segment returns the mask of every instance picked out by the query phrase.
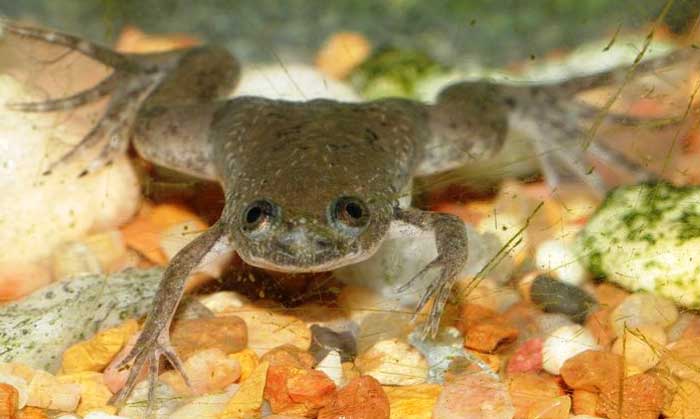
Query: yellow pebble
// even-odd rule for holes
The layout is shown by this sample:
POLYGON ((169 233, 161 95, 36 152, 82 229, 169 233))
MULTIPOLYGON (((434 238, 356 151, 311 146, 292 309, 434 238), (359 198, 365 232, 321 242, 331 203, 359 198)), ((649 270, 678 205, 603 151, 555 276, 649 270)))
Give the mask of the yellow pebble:
POLYGON ((44 409, 33 407, 28 406, 17 412, 16 419, 47 419, 48 417, 44 409))
POLYGON ((663 413, 665 417, 682 418, 693 418, 700 417, 700 386, 691 381, 683 380, 674 390, 674 394, 670 402, 667 402, 663 409, 663 413))
POLYGON ((418 384, 420 385, 400 386, 382 386, 389 400, 390 406, 390 419, 422 419, 432 417, 432 413, 434 406, 441 391, 441 386, 434 384, 418 384))
POLYGON ((36 370, 35 369, 24 364, 13 362, 8 363, 0 363, 0 374, 4 374, 19 377, 23 379, 28 383, 31 382, 36 370))
POLYGON ((132 335, 138 331, 138 323, 132 319, 117 327, 104 330, 98 333, 89 340, 77 343, 66 350, 63 355, 61 371, 67 374, 85 371, 101 372, 113 359, 132 335))
POLYGON ((250 417, 260 417, 263 398, 263 393, 266 382, 267 371, 269 366, 269 362, 265 361, 257 366, 246 380, 241 385, 239 389, 232 398, 228 401, 224 410, 218 417, 218 419, 246 419, 250 417))
POLYGON ((229 358, 236 359, 239 363, 241 367, 241 374, 239 380, 241 383, 247 379, 258 365, 259 363, 259 358, 257 354, 250 349, 247 348, 243 350, 232 354, 229 354, 229 358))
POLYGON ((80 385, 75 383, 62 381, 55 376, 43 370, 36 370, 29 384, 27 405, 36 407, 70 412, 75 410, 79 404, 81 393, 81 389, 80 385))
POLYGON ((112 394, 103 381, 103 374, 97 372, 85 371, 76 373, 62 375, 57 377, 58 381, 62 383, 71 383, 80 385, 80 402, 76 411, 79 415, 84 416, 91 411, 96 410, 110 414, 115 414, 117 409, 107 404, 112 394))

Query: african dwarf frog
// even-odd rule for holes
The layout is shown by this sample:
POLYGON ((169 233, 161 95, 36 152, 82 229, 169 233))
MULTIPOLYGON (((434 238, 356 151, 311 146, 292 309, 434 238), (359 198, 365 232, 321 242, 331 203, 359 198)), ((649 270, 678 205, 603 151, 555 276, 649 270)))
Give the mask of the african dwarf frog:
MULTIPOLYGON (((482 81, 457 83, 444 88, 433 105, 394 97, 363 103, 346 103, 323 99, 294 102, 251 97, 221 98, 238 82, 239 64, 225 49, 209 46, 149 55, 123 55, 72 36, 0 21, 10 34, 61 45, 90 57, 114 69, 110 76, 92 88, 69 97, 34 103, 7 104, 10 109, 31 112, 71 109, 111 94, 107 110, 91 132, 58 163, 73 159, 84 150, 100 150, 86 171, 99 169, 132 142, 142 157, 155 163, 221 183, 225 192, 225 206, 219 221, 175 255, 164 275, 151 312, 133 349, 121 364, 133 363, 126 385, 111 401, 122 403, 132 390, 142 369, 149 363, 151 386, 155 383, 161 354, 182 373, 181 363, 169 342, 169 325, 183 293, 185 281, 193 270, 214 257, 235 252, 248 264, 281 272, 327 271, 370 258, 387 236, 407 225, 434 232, 438 256, 415 275, 414 279, 437 271, 437 276, 419 300, 417 311, 433 300, 423 334, 434 334, 454 280, 468 259, 465 224, 454 215, 425 211, 400 204, 400 196, 409 192, 412 178, 449 169, 498 152, 510 127, 529 132, 538 151, 549 145, 551 152, 541 154, 544 171, 554 183, 557 178, 553 166, 563 167, 597 188, 604 189, 595 173, 590 173, 579 157, 583 150, 575 143, 583 131, 579 120, 594 115, 596 110, 574 99, 577 92, 622 80, 628 68, 548 84, 510 85, 482 81)), ((679 58, 680 52, 636 65, 638 71, 657 68, 679 58)), ((587 151, 627 165, 623 158, 595 143, 587 151)))

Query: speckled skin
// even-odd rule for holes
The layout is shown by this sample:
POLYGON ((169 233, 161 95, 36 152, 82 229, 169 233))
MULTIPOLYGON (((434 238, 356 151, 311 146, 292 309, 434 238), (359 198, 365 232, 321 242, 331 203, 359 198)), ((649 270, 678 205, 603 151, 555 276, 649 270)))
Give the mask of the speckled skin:
MULTIPOLYGON (((370 258, 394 226, 411 225, 434 232, 438 256, 403 287, 434 269, 439 273, 419 301, 418 310, 434 299, 422 335, 434 334, 453 283, 467 260, 467 236, 463 221, 452 215, 401 207, 398 199, 409 189, 413 177, 448 169, 499 151, 509 128, 523 129, 556 148, 543 155, 545 170, 550 155, 578 177, 591 179, 583 163, 571 157, 577 134, 581 133, 579 117, 591 115, 590 108, 572 101, 571 96, 579 90, 618 80, 627 70, 618 70, 557 84, 533 86, 508 86, 485 82, 462 82, 445 88, 434 105, 400 99, 387 99, 364 103, 345 103, 328 100, 293 102, 243 97, 228 100, 218 97, 237 83, 239 68, 235 59, 221 48, 205 47, 154 55, 126 56, 67 35, 20 26, 0 20, 10 34, 62 45, 80 52, 114 68, 114 74, 94 88, 67 98, 38 103, 7 105, 17 111, 45 111, 73 108, 111 93, 108 109, 89 136, 60 161, 72 159, 81 149, 102 148, 86 171, 98 170, 132 141, 139 153, 148 160, 201 177, 220 181, 225 192, 225 208, 218 222, 177 254, 166 269, 150 313, 134 349, 121 364, 133 363, 126 385, 111 401, 122 403, 133 389, 140 372, 148 363, 151 390, 157 377, 159 359, 162 354, 182 373, 181 363, 169 344, 168 329, 183 292, 185 280, 194 269, 214 258, 236 251, 249 264, 284 272, 308 272, 329 270, 370 258)), ((651 70, 677 57, 647 65, 651 70)))

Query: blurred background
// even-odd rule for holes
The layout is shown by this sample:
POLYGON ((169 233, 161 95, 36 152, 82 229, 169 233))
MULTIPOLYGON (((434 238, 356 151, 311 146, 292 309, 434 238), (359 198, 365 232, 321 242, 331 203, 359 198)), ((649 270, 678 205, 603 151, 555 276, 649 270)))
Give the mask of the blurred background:
MULTIPOLYGON (((463 66, 475 63, 486 66, 499 66, 526 58, 536 59, 553 50, 568 50, 591 40, 644 28, 660 14, 667 2, 662 0, 439 0, 430 1, 410 0, 283 0, 219 0, 201 1, 179 0, 0 0, 0 13, 16 18, 33 20, 43 25, 71 32, 109 44, 113 43, 127 24, 151 33, 180 32, 193 34, 209 41, 224 44, 245 60, 274 61, 278 59, 307 61, 312 58, 325 39, 339 30, 361 32, 375 43, 429 51, 432 56, 445 64, 463 66)), ((700 9, 700 0, 675 0, 664 20, 669 31, 684 33, 691 27, 700 9)))

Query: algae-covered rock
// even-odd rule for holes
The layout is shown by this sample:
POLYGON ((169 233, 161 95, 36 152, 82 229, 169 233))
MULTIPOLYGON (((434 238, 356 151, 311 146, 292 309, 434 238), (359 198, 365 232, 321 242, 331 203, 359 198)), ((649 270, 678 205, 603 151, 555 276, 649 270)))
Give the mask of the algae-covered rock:
POLYGON ((151 307, 153 298, 162 274, 162 269, 157 268, 143 271, 133 269, 109 276, 99 275, 88 275, 54 283, 18 301, 0 307, 0 362, 20 362, 32 367, 55 372, 60 365, 61 355, 67 347, 76 342, 87 338, 99 330, 117 325, 126 319, 144 315, 151 307))
POLYGON ((363 97, 370 99, 385 97, 401 97, 418 98, 417 87, 420 82, 432 77, 448 74, 449 69, 422 51, 402 49, 387 46, 378 49, 362 64, 351 73, 350 78, 353 85, 362 93, 363 97))
POLYGON ((700 188, 693 186, 677 187, 663 183, 623 187, 613 190, 592 217, 577 239, 576 250, 591 272, 633 291, 648 291, 671 299, 681 306, 700 309, 700 188))

